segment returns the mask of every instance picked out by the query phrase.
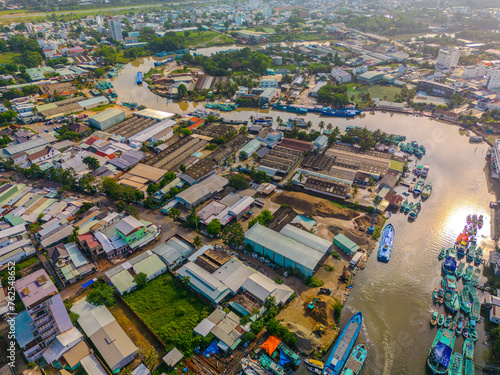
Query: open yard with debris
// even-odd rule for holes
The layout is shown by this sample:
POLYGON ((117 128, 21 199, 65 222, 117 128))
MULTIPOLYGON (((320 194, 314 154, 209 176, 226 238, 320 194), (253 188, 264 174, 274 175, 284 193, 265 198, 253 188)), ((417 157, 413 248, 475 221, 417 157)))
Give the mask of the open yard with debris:
MULTIPOLYGON (((165 273, 148 283, 143 289, 137 290, 124 297, 127 304, 158 337, 166 345, 166 352, 176 347, 185 354, 191 353, 196 347, 202 343, 203 337, 194 333, 193 329, 199 322, 209 315, 212 309, 191 292, 178 280, 169 273, 165 273)), ((206 339, 210 341, 210 334, 206 339)))

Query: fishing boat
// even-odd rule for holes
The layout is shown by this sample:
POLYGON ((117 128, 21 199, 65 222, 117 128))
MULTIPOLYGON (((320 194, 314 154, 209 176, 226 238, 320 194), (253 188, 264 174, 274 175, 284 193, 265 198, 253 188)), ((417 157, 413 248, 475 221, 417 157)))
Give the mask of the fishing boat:
POLYGON ((463 375, 463 356, 462 354, 457 352, 453 352, 452 354, 450 363, 448 371, 448 375, 463 375))
MULTIPOLYGON (((462 257, 465 256, 468 250, 468 243, 467 239, 461 239, 460 241, 456 243, 457 254, 462 257)), ((471 246, 475 246, 475 243, 473 242, 472 241, 471 246)))
POLYGON ((421 194, 422 196, 422 198, 426 198, 430 197, 430 196, 432 192, 432 183, 430 182, 428 182, 424 187, 421 194))
POLYGON ((475 257, 476 249, 476 243, 474 242, 472 242, 468 249, 466 256, 467 260, 469 261, 473 261, 475 257))
POLYGON ((446 318, 443 325, 445 328, 449 328, 452 321, 452 317, 449 313, 446 317, 446 318))
POLYGON ((474 286, 478 285, 480 277, 481 277, 481 269, 477 268, 475 268, 474 271, 474 273, 472 277, 470 283, 474 286))
POLYGON ((442 286, 444 290, 444 304, 451 312, 453 315, 460 307, 460 299, 458 294, 456 280, 455 276, 451 275, 447 275, 442 281, 442 286))
POLYGON ((278 375, 284 375, 285 373, 284 368, 280 365, 267 356, 267 355, 263 354, 260 358, 260 363, 263 368, 272 372, 273 374, 278 375))
POLYGON ((413 192, 415 187, 415 184, 414 183, 410 183, 408 190, 409 192, 413 192))
POLYGON ((421 203, 419 202, 417 202, 413 207, 410 213, 409 214, 409 218, 413 220, 415 220, 420 212, 421 208, 421 203))
POLYGON ((444 324, 446 317, 445 319, 445 314, 443 313, 441 314, 440 314, 437 321, 437 325, 438 327, 442 327, 444 324))
POLYGON ((429 165, 424 165, 423 169, 422 170, 422 174, 421 172, 422 177, 427 177, 428 173, 429 173, 429 169, 430 169, 429 165))
POLYGON ((387 224, 384 228, 382 233, 378 251, 377 258, 380 261, 384 262, 388 262, 391 256, 392 251, 395 232, 394 228, 392 224, 387 224))
POLYGON ((321 115, 327 116, 340 117, 353 117, 362 113, 362 111, 361 110, 341 109, 334 109, 327 107, 325 107, 320 111, 321 115))
POLYGON ((438 293, 438 300, 439 304, 442 304, 444 301, 444 291, 443 287, 441 287, 438 293))
POLYGON ((439 315, 437 310, 434 310, 431 316, 430 322, 431 326, 435 326, 437 323, 437 322, 439 315))
POLYGON ((468 338, 464 341, 463 347, 464 369, 464 375, 474 375, 475 371, 473 362, 474 352, 474 342, 472 339, 468 338))
POLYGON ((315 374, 321 375, 322 374, 322 370, 309 366, 307 366, 307 369, 311 372, 315 374))
POLYGON ((248 358, 242 358, 241 361, 242 368, 245 375, 268 375, 268 372, 263 368, 256 362, 248 358))
POLYGON ((413 192, 416 195, 420 195, 424 186, 424 180, 422 179, 420 179, 418 180, 413 192))
POLYGON ((440 252, 438 258, 440 260, 441 260, 445 257, 447 253, 445 248, 443 247, 440 252))
POLYGON ((471 302, 469 297, 469 293, 466 287, 464 287, 460 292, 459 294, 460 298, 460 307, 465 314, 469 314, 471 309, 471 302))
POLYGON ((476 326, 476 321, 471 319, 469 320, 468 329, 469 336, 473 341, 477 341, 478 338, 476 326))
POLYGON ((280 104, 279 102, 275 104, 272 104, 273 109, 289 112, 301 114, 307 114, 308 110, 308 109, 305 108, 292 105, 284 104, 280 104))
POLYGON ((305 359, 304 361, 307 366, 310 367, 316 368, 320 370, 323 370, 324 366, 324 363, 318 360, 312 359, 305 359))
POLYGON ((434 289, 432 296, 433 303, 437 303, 438 301, 438 290, 436 289, 434 289))
POLYGON ((467 282, 471 281, 474 271, 474 267, 472 264, 468 264, 466 268, 463 276, 463 280, 467 282))
POLYGON ((455 272, 455 276, 456 274, 457 279, 459 279, 463 276, 465 268, 465 263, 463 262, 459 262, 457 266, 455 272))
POLYGON ((433 342, 431 346, 430 352, 427 361, 427 363, 433 374, 443 375, 447 374, 450 363, 451 357, 455 343, 455 336, 452 331, 443 329, 439 329, 433 342))
POLYGON ((449 275, 454 275, 457 267, 457 262, 456 258, 451 255, 448 255, 442 264, 442 268, 445 273, 449 275))
POLYGON ((364 343, 356 346, 353 350, 346 363, 340 375, 358 375, 362 368, 367 356, 367 349, 364 343))
POLYGON ((351 318, 343 330, 339 335, 327 360, 323 371, 323 375, 339 375, 354 344, 359 334, 362 324, 363 318, 361 312, 358 312, 351 318))
POLYGON ((478 265, 482 263, 483 259, 483 251, 481 247, 478 247, 476 250, 474 261, 476 265, 478 265))
POLYGON ((483 215, 480 215, 478 219, 477 225, 479 229, 481 229, 483 225, 483 215))
POLYGON ((408 204, 408 199, 407 199, 401 204, 400 208, 400 212, 404 212, 405 209, 408 204))
POLYGON ((406 207, 404 212, 405 214, 411 212, 412 209, 414 204, 411 201, 406 207))
POLYGON ((143 74, 142 72, 138 72, 136 76, 136 82, 139 86, 140 85, 143 83, 143 74))
POLYGON ((473 298, 472 303, 470 314, 470 318, 473 320, 478 321, 480 317, 480 306, 481 306, 479 301, 478 298, 473 298))
POLYGON ((460 315, 457 322, 457 327, 455 332, 457 336, 460 336, 462 332, 463 326, 463 322, 464 318, 463 314, 460 314, 460 315))
POLYGON ((256 118, 254 119, 254 123, 272 122, 273 122, 273 118, 269 116, 264 116, 266 117, 262 117, 256 118))

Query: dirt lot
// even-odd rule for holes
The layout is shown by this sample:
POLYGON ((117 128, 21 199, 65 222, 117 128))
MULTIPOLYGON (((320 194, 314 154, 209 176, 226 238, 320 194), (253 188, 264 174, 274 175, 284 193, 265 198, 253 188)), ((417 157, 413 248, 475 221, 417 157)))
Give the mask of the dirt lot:
POLYGON ((334 318, 333 307, 336 299, 343 304, 348 295, 347 285, 338 279, 342 273, 344 265, 348 265, 348 261, 343 259, 337 260, 332 257, 328 257, 324 264, 334 268, 334 271, 327 271, 323 266, 318 270, 315 277, 324 281, 324 288, 329 288, 333 290, 331 295, 319 294, 319 288, 308 288, 294 299, 290 305, 278 315, 277 319, 289 328, 298 337, 298 346, 303 350, 308 352, 314 349, 318 349, 331 343, 337 334, 334 318), (313 331, 317 324, 323 324, 326 328, 323 335, 313 331), (316 298, 320 298, 315 302, 315 308, 311 310, 306 306, 316 298))
POLYGON ((359 213, 351 209, 345 208, 341 208, 335 205, 328 200, 312 196, 298 192, 291 192, 287 191, 276 195, 271 198, 273 202, 280 204, 286 204, 298 212, 317 216, 347 220, 351 220, 360 215, 359 213))

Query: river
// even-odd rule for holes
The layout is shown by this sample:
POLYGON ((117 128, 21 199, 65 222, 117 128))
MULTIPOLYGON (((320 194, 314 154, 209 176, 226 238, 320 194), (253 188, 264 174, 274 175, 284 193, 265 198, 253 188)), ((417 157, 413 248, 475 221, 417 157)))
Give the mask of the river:
MULTIPOLYGON (((354 119, 325 118, 313 113, 304 116, 316 129, 321 120, 344 129, 346 125, 364 126, 373 130, 379 128, 388 133, 406 135, 408 141, 416 140, 428 149, 420 164, 430 164, 430 172, 427 180, 433 183, 433 195, 424 203, 418 219, 411 224, 403 214, 393 215, 388 221, 395 225, 396 233, 393 254, 388 264, 377 262, 376 256, 371 256, 365 269, 357 274, 354 287, 344 309, 342 321, 346 322, 354 311, 362 310, 364 317, 364 329, 358 341, 367 341, 370 354, 361 374, 426 374, 426 357, 437 330, 429 327, 429 319, 433 308, 431 295, 434 288, 438 288, 441 280, 441 264, 437 259, 440 249, 451 246, 464 227, 467 214, 472 213, 485 215, 485 224, 479 234, 479 243, 485 245, 490 235, 490 217, 489 202, 495 199, 488 189, 485 172, 485 159, 488 148, 487 144, 470 144, 466 136, 460 135, 458 127, 423 117, 379 112, 375 114, 366 113, 354 119)), ((151 108, 180 114, 204 106, 200 103, 175 102, 156 96, 145 87, 138 87, 135 83, 135 73, 140 70, 146 72, 153 64, 154 58, 145 58, 127 65, 120 75, 112 81, 120 98, 131 100, 151 108)), ((289 113, 265 110, 239 109, 223 115, 227 118, 248 120, 250 116, 264 115, 286 119, 295 115, 289 113)), ((482 365, 485 349, 483 323, 477 328, 480 337, 475 346, 475 365, 482 365)), ((460 337, 455 347, 460 353, 463 341, 460 337)))

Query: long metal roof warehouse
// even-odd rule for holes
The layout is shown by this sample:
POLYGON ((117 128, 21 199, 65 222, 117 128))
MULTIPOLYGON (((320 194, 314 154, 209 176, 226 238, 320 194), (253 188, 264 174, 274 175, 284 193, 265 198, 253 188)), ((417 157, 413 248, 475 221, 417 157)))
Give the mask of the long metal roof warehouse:
POLYGON ((318 264, 329 251, 332 247, 331 243, 312 234, 290 225, 285 226, 279 233, 272 230, 257 223, 245 233, 245 244, 252 246, 253 250, 262 255, 267 256, 275 263, 283 267, 288 268, 296 269, 307 277, 312 276, 318 264))

